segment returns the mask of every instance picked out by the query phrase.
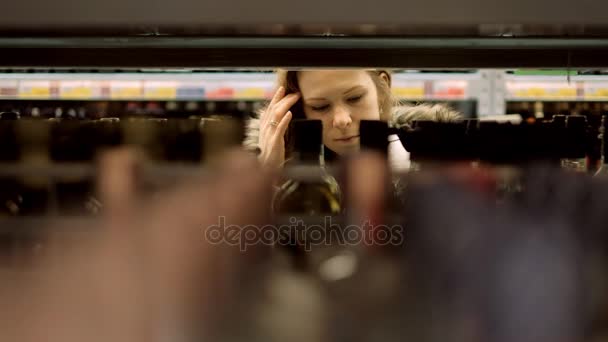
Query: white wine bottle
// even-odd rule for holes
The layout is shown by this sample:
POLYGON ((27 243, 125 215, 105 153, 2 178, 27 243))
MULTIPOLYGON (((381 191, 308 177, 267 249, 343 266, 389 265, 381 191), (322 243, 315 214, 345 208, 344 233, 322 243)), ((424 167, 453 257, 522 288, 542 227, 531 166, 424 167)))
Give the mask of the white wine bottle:
POLYGON ((341 193, 336 179, 327 172, 324 167, 322 136, 322 123, 318 120, 293 120, 292 133, 294 137, 294 151, 292 157, 286 162, 286 167, 301 168, 306 174, 305 180, 289 179, 283 184, 275 195, 273 202, 274 213, 280 215, 310 216, 323 215, 338 215, 341 211, 341 193))
MULTIPOLYGON (((293 262, 293 266, 298 270, 304 270, 309 269, 311 260, 308 247, 312 245, 308 243, 309 233, 305 226, 293 224, 299 221, 314 220, 324 222, 325 218, 341 214, 341 195, 340 188, 335 178, 325 171, 324 165, 322 135, 322 123, 318 120, 293 120, 290 133, 294 138, 294 150, 293 154, 286 163, 286 170, 296 176, 286 180, 275 194, 272 203, 273 212, 279 221, 291 223, 289 231, 282 231, 278 241, 281 247, 285 247, 293 262)), ((331 228, 325 226, 325 230, 331 228)), ((326 230, 321 234, 327 234, 326 230)))
POLYGON ((602 164, 596 174, 597 176, 608 177, 608 115, 604 115, 602 118, 600 131, 601 133, 601 142, 602 160, 602 164))

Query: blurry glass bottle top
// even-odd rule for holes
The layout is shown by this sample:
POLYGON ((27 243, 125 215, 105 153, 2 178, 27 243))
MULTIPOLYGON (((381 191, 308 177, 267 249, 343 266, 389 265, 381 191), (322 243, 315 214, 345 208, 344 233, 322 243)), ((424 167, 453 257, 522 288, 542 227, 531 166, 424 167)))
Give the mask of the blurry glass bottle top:
POLYGON ((350 277, 356 273, 358 265, 358 262, 356 254, 350 251, 341 251, 341 252, 328 258, 321 263, 318 268, 319 276, 324 280, 329 282, 342 280, 350 277))
POLYGON ((602 164, 598 171, 597 171, 596 175, 608 176, 608 115, 603 115, 600 128, 601 146, 602 154, 601 160, 602 158, 602 164))
POLYGON ((560 127, 565 127, 566 125, 566 115, 561 114, 557 114, 552 116, 552 123, 560 127))
POLYGON ((174 101, 170 101, 166 103, 166 105, 165 109, 169 111, 174 111, 178 109, 178 103, 174 101))
POLYGON ((107 122, 116 123, 120 122, 120 118, 116 117, 103 117, 105 118, 101 118, 97 121, 102 122, 107 122))
POLYGON ((229 117, 224 117, 222 118, 206 118, 201 121, 203 152, 203 160, 207 163, 213 163, 223 156, 227 149, 233 148, 241 145, 244 134, 244 126, 241 120, 229 117))
POLYGON ((311 216, 328 214, 333 215, 341 213, 341 192, 337 180, 327 172, 324 167, 322 136, 322 124, 320 120, 293 120, 290 132, 294 138, 294 151, 291 159, 287 161, 286 168, 300 168, 305 167, 309 177, 305 179, 288 179, 274 195, 272 208, 275 213, 281 215, 302 215, 311 216))
MULTIPOLYGON (((15 122, 18 143, 21 151, 20 161, 33 167, 38 166, 46 166, 50 164, 49 146, 51 130, 51 126, 58 123, 47 120, 23 119, 15 122)), ((29 174, 22 179, 26 185, 34 187, 46 187, 50 180, 46 175, 35 175, 29 174)))
POLYGON ((127 145, 131 145, 136 147, 142 151, 147 159, 159 161, 163 159, 162 142, 158 140, 163 125, 165 125, 167 121, 166 119, 159 119, 131 118, 120 122, 123 135, 123 142, 127 145))
POLYGON ((361 120, 360 125, 360 145, 362 150, 365 149, 381 153, 385 156, 388 152, 388 135, 389 131, 387 122, 376 120, 361 120))
POLYGON ((0 120, 16 120, 20 119, 20 113, 15 111, 10 111, 8 112, 0 112, 0 120))
POLYGON ((199 105, 198 102, 194 101, 188 101, 185 106, 185 109, 188 111, 195 111, 199 109, 199 105))

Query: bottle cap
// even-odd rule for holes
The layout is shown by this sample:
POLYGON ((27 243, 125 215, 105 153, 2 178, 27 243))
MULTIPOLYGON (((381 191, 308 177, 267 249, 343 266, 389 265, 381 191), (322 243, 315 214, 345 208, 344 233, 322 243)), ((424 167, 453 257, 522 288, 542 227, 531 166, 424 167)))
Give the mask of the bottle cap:
POLYGON ((20 119, 20 113, 13 111, 9 111, 11 112, 1 112, 0 115, 0 120, 15 120, 20 119))
POLYGON ((360 125, 360 143, 361 149, 371 150, 379 152, 386 154, 388 149, 388 134, 389 130, 386 122, 377 120, 361 120, 360 125))
POLYGON ((299 119, 293 121, 291 131, 294 137, 294 147, 296 151, 305 152, 314 152, 318 153, 322 144, 322 131, 323 133, 322 122, 319 120, 311 120, 299 119))

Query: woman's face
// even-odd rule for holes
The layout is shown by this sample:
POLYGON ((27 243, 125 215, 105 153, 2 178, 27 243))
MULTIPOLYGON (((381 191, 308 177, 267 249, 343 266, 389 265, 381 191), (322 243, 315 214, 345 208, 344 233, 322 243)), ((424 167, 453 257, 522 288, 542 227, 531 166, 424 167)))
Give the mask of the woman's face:
POLYGON ((379 104, 377 89, 369 73, 364 70, 316 70, 314 71, 303 71, 298 74, 298 82, 302 97, 304 113, 308 119, 317 119, 323 122, 323 143, 330 149, 340 155, 359 150, 359 126, 360 120, 380 120, 379 104))

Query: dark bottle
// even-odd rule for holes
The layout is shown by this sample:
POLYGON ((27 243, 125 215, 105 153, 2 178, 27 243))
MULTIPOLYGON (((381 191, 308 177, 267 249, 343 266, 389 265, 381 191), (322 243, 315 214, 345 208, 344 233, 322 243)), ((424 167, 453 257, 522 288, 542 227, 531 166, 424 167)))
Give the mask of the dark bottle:
POLYGON ((178 118, 187 117, 187 115, 184 108, 183 103, 175 101, 169 101, 165 103, 164 115, 168 118, 178 118))
MULTIPOLYGON (((362 227, 365 237, 364 242, 366 246, 375 249, 382 245, 388 247, 389 243, 395 236, 391 237, 389 232, 381 227, 387 227, 387 220, 397 216, 403 210, 405 203, 405 179, 396 174, 391 177, 388 160, 389 130, 387 123, 382 121, 360 120, 360 147, 362 152, 375 152, 382 160, 382 165, 378 163, 376 172, 372 173, 372 177, 367 178, 364 185, 367 191, 357 191, 360 195, 357 203, 353 203, 355 212, 350 215, 350 220, 358 219, 358 222, 349 222, 362 227)), ((357 185, 355 181, 349 181, 347 189, 357 185)), ((399 140, 394 142, 396 144, 400 144, 399 140)), ((356 172, 361 170, 352 170, 356 172)), ((381 248, 387 250, 389 248, 381 248)))
MULTIPOLYGON (((49 146, 50 134, 52 122, 47 120, 35 120, 23 119, 16 122, 18 143, 20 148, 20 160, 19 165, 24 168, 30 170, 42 169, 47 171, 51 166, 49 154, 49 146)), ((49 213, 51 201, 50 194, 50 189, 52 185, 51 179, 48 174, 40 173, 27 172, 20 176, 21 192, 22 202, 19 209, 20 215, 44 215, 49 213)))
POLYGON ((199 103, 195 101, 188 101, 190 102, 186 102, 185 107, 184 105, 185 113, 184 111, 186 117, 191 118, 200 117, 202 113, 200 108, 199 107, 199 103))
POLYGON ((389 130, 386 122, 374 120, 361 120, 360 125, 360 145, 362 150, 367 150, 381 153, 385 158, 388 150, 388 138, 389 130))
MULTIPOLYGON (((63 120, 52 123, 50 142, 50 152, 53 163, 58 164, 70 163, 71 168, 77 169, 91 163, 94 159, 95 153, 96 122, 85 120, 63 120)), ((92 204, 97 202, 94 198, 94 181, 92 175, 77 175, 71 176, 66 174, 55 182, 54 191, 58 213, 62 215, 80 215, 97 214, 99 207, 92 204)))
POLYGON ((215 165, 225 154, 230 148, 234 148, 241 145, 244 135, 244 126, 242 120, 229 117, 223 117, 219 118, 207 118, 200 121, 202 132, 202 161, 209 166, 215 165))
POLYGON ((167 123, 167 132, 163 135, 165 139, 164 143, 166 147, 166 160, 170 162, 200 162, 202 154, 202 144, 201 119, 193 117, 186 119, 170 119, 167 123))
POLYGON ((12 111, 8 112, 1 112, 0 115, 0 120, 16 120, 20 119, 20 113, 15 111, 12 111))
POLYGON ((583 115, 586 116, 588 123, 588 131, 586 140, 587 158, 587 171, 593 174, 598 171, 602 164, 602 141, 601 136, 602 116, 597 113, 589 111, 583 111, 583 115))
POLYGON ((90 121, 70 120, 53 122, 51 127, 50 146, 51 160, 58 162, 88 162, 93 161, 95 149, 95 142, 94 140, 96 132, 94 122, 90 121))
POLYGON ((587 121, 585 117, 581 115, 570 115, 566 117, 565 155, 562 161, 562 167, 566 169, 573 170, 579 172, 586 172, 587 170, 586 152, 587 142, 587 121))
POLYGON ((602 164, 600 168, 596 174, 604 177, 608 177, 608 115, 603 115, 602 118, 601 126, 600 130, 601 136, 602 164))
POLYGON ((160 162, 165 160, 165 152, 161 137, 167 125, 167 119, 143 119, 135 118, 122 121, 121 122, 123 141, 124 144, 133 146, 143 152, 144 162, 160 162))
MULTIPOLYGON (((4 172, 0 176, 0 217, 7 216, 15 216, 20 214, 20 209, 23 199, 21 185, 18 179, 18 174, 6 172, 6 168, 2 168, 4 172)), ((14 165, 18 160, 20 155, 16 124, 16 120, 0 120, 0 163, 10 165, 14 165)))
POLYGON ((110 148, 119 146, 122 142, 123 137, 123 133, 120 124, 120 119, 116 117, 106 117, 98 120, 94 122, 95 130, 94 138, 95 140, 95 147, 96 153, 102 149, 110 148))

